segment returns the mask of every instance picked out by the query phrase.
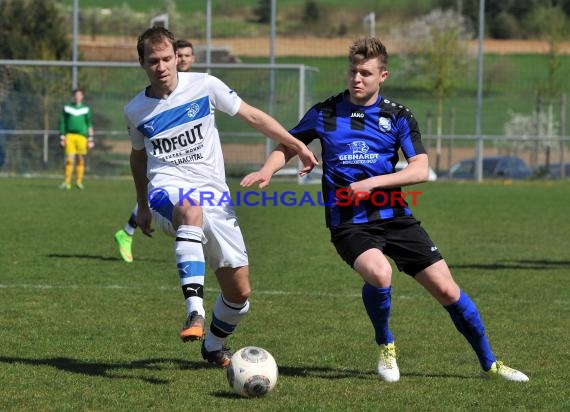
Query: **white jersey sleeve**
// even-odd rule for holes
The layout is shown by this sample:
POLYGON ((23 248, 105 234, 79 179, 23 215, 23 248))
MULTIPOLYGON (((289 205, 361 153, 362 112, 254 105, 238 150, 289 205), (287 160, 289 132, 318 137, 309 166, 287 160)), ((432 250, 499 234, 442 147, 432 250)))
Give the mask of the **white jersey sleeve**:
POLYGON ((136 150, 141 150, 145 149, 144 135, 138 131, 137 127, 133 124, 127 116, 125 116, 127 125, 127 131, 129 136, 131 140, 132 148, 136 150))
POLYGON ((138 94, 124 109, 124 117, 126 122, 127 128, 127 132, 130 138, 133 149, 137 150, 141 150, 145 149, 145 137, 143 133, 137 128, 138 124, 135 122, 139 119, 133 118, 132 102, 144 97, 144 91, 138 94))
POLYGON ((207 76, 210 93, 210 97, 215 108, 233 117, 239 110, 242 101, 236 92, 215 76, 207 76))

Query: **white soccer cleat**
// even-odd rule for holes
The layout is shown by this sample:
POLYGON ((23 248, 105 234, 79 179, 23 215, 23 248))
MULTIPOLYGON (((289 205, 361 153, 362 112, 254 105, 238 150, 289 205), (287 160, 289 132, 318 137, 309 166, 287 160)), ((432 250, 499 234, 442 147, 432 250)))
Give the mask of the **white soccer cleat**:
POLYGON ((379 345, 379 359, 377 368, 378 374, 380 379, 386 382, 397 382, 400 378, 400 374, 398 366, 396 360, 396 348, 394 342, 384 345, 379 345))
POLYGON ((505 365, 500 361, 494 362, 489 371, 483 371, 481 374, 483 378, 494 380, 506 380, 511 381, 524 382, 529 381, 529 378, 523 373, 515 369, 509 367, 505 365))

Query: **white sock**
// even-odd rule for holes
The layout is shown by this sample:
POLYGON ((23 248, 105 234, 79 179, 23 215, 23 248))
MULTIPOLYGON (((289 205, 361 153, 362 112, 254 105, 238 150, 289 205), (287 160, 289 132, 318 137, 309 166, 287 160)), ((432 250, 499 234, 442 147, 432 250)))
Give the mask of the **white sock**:
POLYGON ((176 261, 180 279, 181 286, 185 299, 187 315, 194 311, 205 317, 205 311, 203 303, 203 292, 205 273, 205 262, 202 243, 204 236, 202 229, 200 227, 187 225, 180 225, 176 234, 175 251, 176 261))

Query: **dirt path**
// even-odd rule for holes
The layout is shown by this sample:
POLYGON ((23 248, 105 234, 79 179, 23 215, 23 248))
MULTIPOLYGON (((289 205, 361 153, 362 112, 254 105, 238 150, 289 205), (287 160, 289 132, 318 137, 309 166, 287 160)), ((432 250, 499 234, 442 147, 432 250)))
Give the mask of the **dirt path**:
MULTIPOLYGON (((324 38, 310 37, 288 38, 280 37, 276 39, 275 48, 276 56, 338 57, 346 55, 348 46, 353 39, 348 37, 336 38, 324 38)), ((137 61, 135 46, 136 38, 99 36, 94 39, 88 36, 81 36, 79 43, 82 60, 137 61)), ((270 42, 268 38, 222 38, 220 39, 212 39, 212 46, 228 48, 233 55, 247 57, 269 57, 270 42)), ((522 54, 545 53, 549 50, 547 43, 538 40, 485 40, 484 49, 485 53, 504 54, 522 54)), ((386 37, 385 42, 390 53, 395 53, 399 51, 397 43, 386 37)), ((565 42, 561 47, 561 53, 570 54, 570 42, 565 42)), ((205 39, 194 41, 198 48, 205 47, 205 39)), ((474 53, 478 46, 476 41, 471 41, 470 47, 474 53)))

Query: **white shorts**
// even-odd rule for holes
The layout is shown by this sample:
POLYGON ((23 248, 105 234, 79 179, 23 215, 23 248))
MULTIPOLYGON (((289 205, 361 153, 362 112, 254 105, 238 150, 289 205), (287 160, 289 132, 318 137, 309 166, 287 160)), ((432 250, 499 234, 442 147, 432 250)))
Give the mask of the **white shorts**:
MULTIPOLYGON (((205 260, 213 271, 223 267, 237 268, 248 265, 248 259, 247 252, 241 231, 239 226, 234 208, 226 203, 220 206, 214 205, 202 205, 204 239, 202 240, 205 260)), ((159 206, 154 208, 151 201, 151 210, 155 226, 168 235, 175 237, 176 233, 171 220, 173 207, 178 201, 178 193, 171 193, 169 189, 169 199, 159 206)))

